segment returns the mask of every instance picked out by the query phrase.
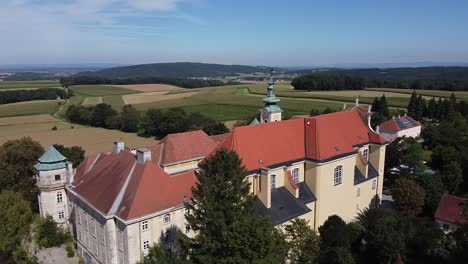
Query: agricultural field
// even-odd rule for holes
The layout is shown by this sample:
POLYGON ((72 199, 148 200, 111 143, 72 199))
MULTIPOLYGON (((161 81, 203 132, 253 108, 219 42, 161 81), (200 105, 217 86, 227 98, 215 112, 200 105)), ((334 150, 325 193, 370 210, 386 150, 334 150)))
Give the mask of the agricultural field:
POLYGON ((158 142, 152 138, 147 138, 139 137, 135 134, 122 132, 117 130, 109 130, 102 128, 87 127, 75 124, 71 124, 55 118, 49 115, 30 115, 32 116, 0 118, 0 145, 9 140, 18 139, 22 137, 28 136, 37 141, 44 147, 53 144, 62 144, 66 146, 72 146, 77 145, 85 149, 87 155, 94 153, 112 151, 113 142, 120 139, 125 141, 127 147, 134 148, 152 146, 158 142), (57 127, 57 130, 52 130, 53 127, 57 127))
POLYGON ((138 84, 136 85, 114 85, 112 86, 117 87, 129 89, 142 92, 153 92, 170 91, 183 90, 187 90, 184 88, 166 84, 138 84))
POLYGON ((11 90, 28 89, 49 88, 60 88, 61 86, 59 82, 57 81, 4 81, 0 82, 0 90, 11 90))
POLYGON ((42 114, 52 114, 58 111, 61 103, 62 104, 65 102, 62 100, 39 100, 37 101, 31 101, 0 105, 0 117, 5 117, 22 116, 42 114))
POLYGON ((86 106, 90 106, 99 104, 103 103, 103 98, 101 97, 88 97, 84 98, 84 99, 81 104, 86 106))
POLYGON ((150 92, 139 94, 124 95, 123 98, 125 104, 133 104, 131 105, 146 103, 156 102, 168 100, 185 98, 190 97, 198 92, 175 93, 169 94, 164 91, 160 91, 162 92, 150 92))
POLYGON ((77 85, 75 86, 71 86, 70 89, 77 95, 82 95, 92 97, 96 97, 112 95, 122 95, 135 93, 139 93, 139 91, 124 88, 112 86, 100 85, 77 85))

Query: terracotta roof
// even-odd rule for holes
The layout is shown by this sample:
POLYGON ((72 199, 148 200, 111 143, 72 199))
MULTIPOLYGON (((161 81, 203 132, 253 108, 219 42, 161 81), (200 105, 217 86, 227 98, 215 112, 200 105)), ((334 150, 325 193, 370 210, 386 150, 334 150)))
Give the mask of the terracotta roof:
POLYGON ((121 203, 117 212, 118 216, 126 220, 132 219, 146 215, 182 204, 192 198, 191 187, 195 185, 196 179, 194 170, 174 175, 169 175, 163 171, 160 167, 153 163, 148 162, 143 165, 138 164, 126 190, 121 203))
POLYGON ((399 131, 404 130, 422 125, 417 121, 408 116, 400 116, 402 117, 393 118, 387 121, 386 121, 380 125, 379 126, 380 129, 394 131, 399 131))
POLYGON ((438 208, 435 213, 435 218, 456 224, 463 224, 468 223, 468 212, 462 212, 462 203, 468 201, 468 199, 447 194, 444 194, 439 202, 438 208))
POLYGON ((160 161, 162 165, 166 165, 189 160, 206 157, 210 153, 215 149, 217 145, 215 141, 211 138, 204 132, 200 130, 190 132, 171 134, 166 136, 161 142, 163 146, 161 161, 160 161))
POLYGON ((229 150, 236 151, 243 160, 244 166, 250 171, 273 165, 305 158, 322 161, 344 155, 355 153, 354 147, 364 144, 371 143, 383 144, 385 141, 382 136, 371 131, 362 120, 356 110, 349 110, 306 118, 296 118, 285 121, 260 124, 255 126, 236 127, 218 148, 225 148, 229 150))
POLYGON ((305 157, 304 142, 304 119, 293 119, 285 121, 259 124, 254 126, 244 126, 235 128, 228 136, 224 142, 219 147, 232 151, 236 151, 243 161, 243 164, 246 168, 249 171, 276 164, 297 159, 302 159, 305 157))
POLYGON ((224 142, 224 141, 227 137, 230 134, 228 133, 223 133, 225 134, 213 135, 209 137, 213 140, 214 140, 217 145, 218 145, 224 142))
POLYGON ((82 197, 88 202, 105 215, 108 214, 118 195, 136 163, 135 156, 129 152, 125 151, 122 151, 118 154, 111 153, 94 164, 91 170, 90 170, 83 175, 76 175, 78 176, 74 183, 74 191, 82 197))

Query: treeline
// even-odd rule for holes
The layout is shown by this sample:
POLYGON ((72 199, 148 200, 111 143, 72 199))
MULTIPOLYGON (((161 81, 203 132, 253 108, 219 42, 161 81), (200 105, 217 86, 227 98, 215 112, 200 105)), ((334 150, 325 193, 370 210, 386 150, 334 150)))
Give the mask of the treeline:
POLYGON ((238 82, 230 81, 226 83, 222 81, 218 80, 193 79, 185 78, 178 78, 156 77, 138 77, 118 79, 112 79, 96 76, 86 75, 88 76, 79 76, 65 77, 60 79, 60 82, 63 87, 68 87, 74 85, 117 85, 140 84, 168 84, 177 86, 185 88, 192 88, 211 87, 218 86, 239 84, 238 82))
POLYGON ((331 72, 322 72, 320 73, 313 73, 304 75, 294 78, 291 84, 297 90, 360 90, 367 87, 390 88, 411 89, 434 90, 461 91, 468 90, 468 80, 464 79, 457 80, 445 79, 401 79, 391 80, 367 78, 349 74, 339 74, 331 72))
POLYGON ((230 130, 222 123, 201 114, 197 112, 189 114, 180 108, 173 108, 165 110, 153 109, 149 109, 142 115, 131 105, 125 105, 120 113, 115 110, 108 104, 103 103, 95 106, 88 107, 71 105, 67 110, 65 114, 66 118, 71 122, 98 127, 121 130, 125 132, 136 132, 142 136, 153 136, 157 138, 162 138, 169 134, 197 130, 202 130, 211 135, 226 133, 230 130))
POLYGON ((335 74, 320 74, 314 73, 297 77, 292 81, 291 85, 297 90, 321 90, 325 91, 330 90, 361 90, 366 87, 364 78, 358 77, 354 77, 349 75, 335 74))
POLYGON ((51 73, 46 73, 26 72, 20 72, 9 76, 4 80, 7 81, 27 81, 46 80, 52 80, 57 79, 57 76, 51 73))
POLYGON ((432 98, 429 100, 424 99, 421 95, 418 96, 414 91, 410 97, 410 101, 407 107, 408 115, 412 117, 417 120, 422 120, 423 118, 438 121, 442 121, 448 118, 455 112, 459 112, 463 116, 468 118, 468 104, 462 100, 458 101, 455 95, 452 93, 450 99, 443 99, 439 97, 438 100, 432 98))
POLYGON ((73 92, 70 90, 67 91, 63 89, 53 88, 40 88, 42 89, 28 90, 9 90, 0 92, 0 104, 4 104, 20 102, 26 101, 41 100, 53 100, 58 98, 63 99, 67 99, 73 95, 73 92))

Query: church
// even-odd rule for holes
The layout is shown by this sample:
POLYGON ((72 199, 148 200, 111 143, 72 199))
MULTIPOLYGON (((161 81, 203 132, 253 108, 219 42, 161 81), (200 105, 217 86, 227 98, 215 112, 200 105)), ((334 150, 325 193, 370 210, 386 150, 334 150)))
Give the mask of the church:
POLYGON ((236 152, 241 158, 248 173, 246 180, 250 183, 250 190, 257 198, 255 205, 258 214, 267 215, 279 229, 296 217, 306 219, 311 227, 317 230, 329 216, 336 214, 348 222, 355 221, 358 213, 382 197, 386 140, 370 126, 371 110, 356 102, 356 106, 348 110, 311 117, 295 117, 283 121, 279 98, 275 94, 275 83, 272 77, 268 84, 268 92, 260 113, 260 120, 254 120, 249 126, 237 127, 227 134, 210 136, 202 131, 193 131, 168 135, 157 144, 146 148, 131 149, 121 141, 114 142, 110 152, 88 156, 76 169, 51 145, 35 165, 41 216, 52 215, 55 220, 70 229, 75 238, 79 255, 88 263, 137 263, 147 254, 150 247, 162 239, 171 240, 171 231, 176 227, 188 236, 195 236, 186 222, 184 203, 190 200, 192 187, 196 181, 196 174, 203 159, 221 148, 236 152))

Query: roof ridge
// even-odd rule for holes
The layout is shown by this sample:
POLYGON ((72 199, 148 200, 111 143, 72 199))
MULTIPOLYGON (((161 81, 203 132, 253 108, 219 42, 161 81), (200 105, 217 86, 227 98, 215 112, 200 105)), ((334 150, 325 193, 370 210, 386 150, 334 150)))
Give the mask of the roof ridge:
POLYGON ((114 201, 108 213, 112 215, 117 213, 118 208, 119 208, 123 198, 128 186, 130 181, 132 177, 137 164, 137 161, 134 161, 134 163, 130 172, 129 173, 125 182, 114 201))

